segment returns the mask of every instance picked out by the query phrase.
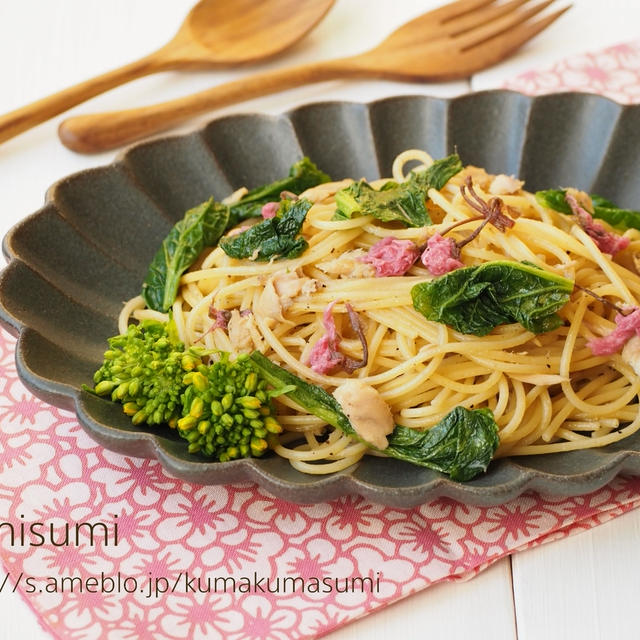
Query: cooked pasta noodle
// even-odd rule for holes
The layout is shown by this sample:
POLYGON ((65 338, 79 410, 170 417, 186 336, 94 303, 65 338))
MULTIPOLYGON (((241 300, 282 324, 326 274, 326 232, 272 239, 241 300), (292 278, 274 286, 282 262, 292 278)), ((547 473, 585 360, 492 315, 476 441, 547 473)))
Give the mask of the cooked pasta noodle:
MULTIPOLYGON (((355 258, 343 265, 335 263, 356 250, 366 251, 382 238, 392 236, 423 245, 430 234, 477 215, 460 193, 464 175, 473 175, 476 192, 487 201, 491 196, 483 185, 483 171, 469 167, 449 181, 441 191, 431 190, 429 208, 435 223, 432 227, 404 228, 365 216, 335 221, 335 192, 351 181, 323 184, 302 194, 313 202, 302 231, 310 247, 296 259, 265 262, 230 259, 220 247, 209 250, 196 268, 182 276, 180 293, 172 310, 180 337, 186 344, 232 352, 258 350, 302 378, 332 391, 351 376, 373 386, 391 409, 395 422, 416 429, 430 429, 454 407, 491 408, 499 428, 500 446, 496 455, 526 455, 604 446, 628 436, 640 427, 639 403, 640 378, 620 354, 595 356, 587 345, 589 339, 609 333, 614 327, 615 309, 577 288, 559 313, 565 326, 536 336, 518 324, 500 326, 484 337, 462 334, 442 324, 429 321, 412 307, 411 287, 432 277, 419 261, 403 276, 377 278, 355 258), (367 364, 353 373, 323 374, 309 367, 310 350, 325 333, 321 317, 331 302, 339 330, 345 336, 339 346, 345 355, 358 359, 363 351, 359 339, 348 331, 347 303, 351 305, 362 321, 369 351, 367 364), (274 323, 261 309, 265 287, 282 273, 293 274, 306 284, 281 310, 282 317, 274 323), (211 308, 222 310, 250 310, 238 332, 212 327, 211 308)), ((531 194, 519 188, 500 198, 519 215, 513 227, 503 232, 490 225, 460 252, 465 267, 491 260, 526 261, 567 278, 618 304, 638 305, 640 277, 633 267, 632 255, 640 249, 640 232, 627 230, 631 243, 615 260, 600 251, 589 236, 571 218, 540 206, 531 194)), ((327 430, 319 418, 307 414, 285 395, 276 399, 277 417, 286 430, 275 451, 305 473, 330 473, 354 464, 368 449, 337 430, 327 430)), ((433 161, 424 151, 408 150, 393 162, 393 180, 404 181, 408 164, 427 166, 433 161)), ((122 332, 131 318, 168 317, 145 309, 140 297, 126 303, 119 322, 122 332)), ((464 239, 473 227, 469 225, 454 229, 449 236, 464 239)))

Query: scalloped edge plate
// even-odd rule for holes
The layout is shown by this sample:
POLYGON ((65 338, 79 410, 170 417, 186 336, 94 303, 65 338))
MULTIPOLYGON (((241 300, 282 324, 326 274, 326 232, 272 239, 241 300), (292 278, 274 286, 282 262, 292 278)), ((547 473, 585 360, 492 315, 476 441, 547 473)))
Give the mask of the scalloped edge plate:
POLYGON ((213 195, 220 199, 243 184, 250 188, 284 175, 291 163, 306 154, 335 178, 389 175, 393 157, 406 148, 423 148, 437 158, 457 150, 465 163, 486 167, 490 172, 514 174, 526 180, 529 190, 567 184, 599 193, 629 207, 640 205, 640 170, 640 106, 624 106, 596 95, 569 93, 532 97, 508 91, 486 91, 449 99, 415 96, 392 97, 367 104, 339 102, 313 103, 277 116, 250 114, 223 117, 192 133, 155 139, 127 148, 112 164, 70 175, 50 187, 44 207, 13 227, 4 239, 3 250, 10 264, 0 273, 0 323, 18 338, 16 358, 19 377, 34 394, 52 404, 75 411, 85 430, 106 448, 132 456, 157 458, 169 473, 196 484, 213 484, 253 481, 289 502, 315 503, 353 492, 389 506, 410 507, 442 496, 475 505, 501 504, 531 489, 559 496, 579 495, 598 489, 621 472, 640 473, 640 433, 606 448, 493 461, 486 474, 466 484, 454 483, 443 475, 394 460, 369 457, 345 471, 329 476, 305 476, 277 456, 221 463, 201 461, 186 452, 186 444, 169 429, 152 432, 136 429, 114 404, 79 390, 98 366, 109 336, 117 333, 116 318, 122 300, 137 294, 151 257, 171 225, 184 211, 213 195))

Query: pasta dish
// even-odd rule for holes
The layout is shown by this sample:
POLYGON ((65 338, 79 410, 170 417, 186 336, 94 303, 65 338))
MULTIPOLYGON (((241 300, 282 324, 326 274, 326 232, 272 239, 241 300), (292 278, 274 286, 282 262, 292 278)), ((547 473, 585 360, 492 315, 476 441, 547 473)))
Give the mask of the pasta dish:
MULTIPOLYGON (((176 276, 175 294, 163 304, 149 305, 154 277, 148 278, 142 294, 125 303, 118 324, 123 337, 131 326, 170 323, 187 358, 179 377, 198 394, 206 385, 196 373, 213 362, 232 363, 240 354, 253 355, 259 373, 267 367, 260 354, 290 376, 277 389, 268 374, 258 387, 249 373, 242 375, 247 393, 234 406, 264 437, 268 448, 305 473, 333 473, 356 463, 365 453, 411 460, 410 447, 420 447, 427 465, 465 480, 481 470, 491 457, 539 454, 603 446, 627 437, 640 427, 638 396, 640 389, 640 277, 635 259, 640 247, 640 233, 629 221, 634 213, 572 188, 530 193, 517 178, 462 165, 456 155, 435 162, 425 151, 408 150, 396 158, 391 177, 370 182, 359 180, 321 181, 300 191, 283 189, 267 203, 254 198, 253 215, 229 219, 238 205, 247 207, 256 191, 240 190, 221 203, 207 203, 228 216, 216 242, 195 243, 191 264, 176 276), (487 443, 480 445, 477 431, 465 435, 442 426, 456 409, 456 428, 479 416, 487 443), (319 389, 325 412, 307 407, 293 389, 319 389), (489 447, 488 459, 464 462, 472 471, 458 472, 468 451, 489 447), (408 442, 408 432, 423 434, 440 427, 436 440, 408 442), (253 388, 262 390, 259 402, 248 400, 253 388), (327 419, 328 406, 338 413, 337 422, 327 419)), ((216 423, 234 392, 222 389, 217 399, 181 390, 190 403, 165 420, 186 438, 195 456, 213 452, 224 428, 216 423)), ((117 394, 123 379, 107 380, 105 365, 96 379, 95 391, 122 402, 128 415, 151 416, 134 385, 117 394)), ((263 454, 254 432, 249 449, 227 447, 219 460, 263 454)), ((177 253, 175 242, 149 270, 157 274, 177 253)), ((125 349, 120 341, 110 352, 125 349)))

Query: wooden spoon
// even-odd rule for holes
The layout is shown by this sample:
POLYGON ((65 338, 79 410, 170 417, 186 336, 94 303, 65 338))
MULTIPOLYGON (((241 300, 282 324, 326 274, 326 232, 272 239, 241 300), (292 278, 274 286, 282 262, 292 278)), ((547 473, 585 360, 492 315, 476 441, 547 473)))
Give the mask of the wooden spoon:
POLYGON ((457 0, 420 16, 400 27, 375 48, 355 56, 300 65, 295 67, 274 70, 242 78, 181 98, 158 104, 121 111, 77 116, 63 121, 59 128, 59 136, 64 145, 76 152, 90 153, 111 149, 161 131, 206 111, 305 84, 344 78, 380 78, 413 81, 447 80, 466 77, 505 58, 561 16, 568 6, 536 19, 554 0, 531 1, 527 0, 457 0))
POLYGON ((5 141, 99 94, 137 78, 161 71, 180 69, 200 69, 245 64, 270 57, 290 47, 310 31, 325 15, 335 0, 214 0, 201 0, 192 9, 172 40, 157 51, 137 61, 71 87, 6 114, 0 118, 0 142, 5 141))

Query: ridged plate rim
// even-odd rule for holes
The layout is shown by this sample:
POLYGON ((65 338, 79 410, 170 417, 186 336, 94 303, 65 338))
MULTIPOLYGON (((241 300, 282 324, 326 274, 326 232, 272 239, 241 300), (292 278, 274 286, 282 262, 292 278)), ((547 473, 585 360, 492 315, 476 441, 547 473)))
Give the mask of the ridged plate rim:
MULTIPOLYGON (((56 195, 60 186, 81 176, 90 178, 114 167, 126 167, 128 159, 138 150, 193 136, 202 137, 212 125, 225 126, 247 118, 257 121, 287 120, 291 125, 300 115, 358 108, 365 110, 370 125, 372 110, 400 105, 405 107, 430 100, 449 113, 464 101, 507 104, 511 100, 527 106, 528 111, 549 97, 531 97, 509 91, 498 90, 467 94, 453 98, 433 98, 426 96, 394 96, 367 103, 341 102, 317 102, 298 107, 281 115, 247 114, 229 115, 214 120, 194 131, 184 134, 163 136, 131 146, 121 152, 111 164, 78 172, 57 181, 47 192, 45 206, 13 227, 4 238, 3 249, 9 263, 0 275, 0 323, 17 338, 16 359, 18 374, 25 385, 37 396, 52 404, 75 411, 82 426, 99 443, 111 450, 132 456, 156 458, 169 473, 184 480, 202 485, 235 482, 256 482, 277 496, 293 502, 308 503, 330 500, 346 494, 358 494, 377 502, 401 508, 409 507, 438 498, 448 498, 470 504, 486 506, 500 504, 533 490, 556 496, 573 496, 587 493, 602 487, 620 473, 640 473, 640 438, 629 440, 627 447, 611 446, 589 451, 587 457, 592 463, 572 473, 556 473, 531 466, 532 458, 509 458, 493 462, 486 475, 470 483, 460 484, 434 472, 425 472, 425 480, 410 486, 391 486, 357 478, 357 467, 331 476, 284 478, 273 473, 262 458, 222 463, 212 463, 184 459, 174 453, 175 444, 153 433, 138 431, 124 431, 115 426, 97 421, 86 408, 97 401, 78 388, 47 377, 30 366, 27 344, 33 339, 43 341, 37 331, 5 305, 9 278, 24 264, 13 246, 13 239, 26 222, 38 225, 48 206, 56 204, 56 195)), ((609 99, 591 94, 567 93, 554 96, 569 96, 580 103, 607 104, 618 113, 610 131, 614 132, 622 114, 631 111, 640 114, 640 106, 621 105, 609 99)), ((368 458, 359 465, 396 465, 391 473, 402 474, 401 467, 394 461, 368 458)), ((603 149, 602 163, 606 162, 612 149, 603 149)), ((556 456, 567 457, 562 453, 544 457, 550 461, 556 456)), ((463 157, 465 164, 473 161, 463 157)))

